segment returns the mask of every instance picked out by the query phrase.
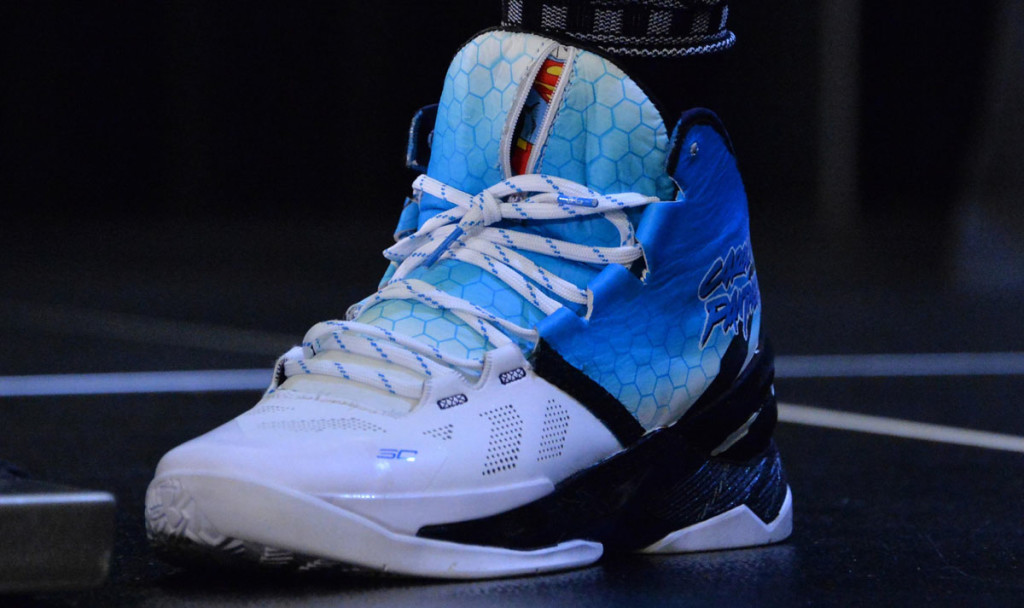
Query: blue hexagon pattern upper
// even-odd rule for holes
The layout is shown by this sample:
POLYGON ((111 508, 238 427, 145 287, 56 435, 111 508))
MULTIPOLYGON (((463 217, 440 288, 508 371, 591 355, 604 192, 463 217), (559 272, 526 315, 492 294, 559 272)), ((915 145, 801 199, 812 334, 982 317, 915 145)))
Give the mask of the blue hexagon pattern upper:
MULTIPOLYGON (((664 169, 669 137, 658 111, 642 90, 617 67, 593 53, 580 51, 539 161, 537 170, 586 184, 603 193, 635 191, 670 199, 675 187, 664 169)), ((460 50, 449 66, 438 107, 427 173, 434 178, 473 195, 503 179, 499 146, 504 129, 512 128, 517 117, 509 115, 521 88, 532 86, 523 79, 550 41, 535 35, 496 31, 479 35, 460 50)), ((458 318, 418 303, 392 300, 366 309, 358 320, 396 331, 414 329, 418 338, 456 356, 481 357, 490 345, 458 318)), ((411 275, 528 328, 533 326, 545 315, 486 271, 460 262, 445 259, 429 268, 420 268, 411 275)), ((579 221, 561 221, 525 228, 541 234, 593 245, 618 245, 617 234, 610 224, 598 217, 579 221)), ((600 269, 536 254, 525 254, 548 270, 584 288, 600 269)), ((443 201, 425 194, 419 204, 419 224, 449 206, 443 201)))
POLYGON ((584 372, 624 404, 646 429, 662 426, 678 419, 718 375, 721 359, 733 339, 748 340, 756 346, 760 328, 760 300, 750 247, 746 196, 727 137, 714 115, 706 111, 694 111, 683 117, 673 136, 673 145, 681 151, 673 176, 682 189, 676 202, 651 205, 645 211, 636 234, 644 249, 648 272, 642 282, 622 266, 608 266, 591 282, 592 306, 587 319, 562 308, 539 324, 540 335, 571 364, 584 372))

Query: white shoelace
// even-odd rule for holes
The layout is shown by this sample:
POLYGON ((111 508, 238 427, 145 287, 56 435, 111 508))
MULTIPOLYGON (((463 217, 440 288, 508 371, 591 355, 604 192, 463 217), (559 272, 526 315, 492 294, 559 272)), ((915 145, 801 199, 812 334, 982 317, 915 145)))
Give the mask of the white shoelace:
POLYGON ((348 309, 345 319, 318 323, 309 330, 303 342, 303 357, 284 360, 284 376, 321 375, 347 379, 406 398, 419 398, 426 378, 458 370, 479 371, 484 366, 481 360, 454 357, 416 339, 355 320, 364 309, 388 300, 413 300, 457 316, 495 348, 514 342, 511 335, 532 343, 538 340, 537 330, 516 324, 418 279, 406 278, 413 270, 448 258, 471 264, 496 277, 548 316, 562 306, 552 295, 570 303, 587 304, 587 291, 547 271, 517 251, 532 252, 583 263, 628 265, 643 255, 624 210, 653 203, 659 199, 635 193, 601 195, 571 180, 534 174, 511 177, 472 196, 423 174, 412 183, 417 197, 426 192, 454 206, 426 221, 421 228, 385 251, 385 257, 398 265, 391 277, 376 293, 348 309), (618 230, 620 245, 613 247, 590 246, 493 226, 504 219, 525 220, 555 220, 601 215, 618 230), (356 355, 358 363, 342 363, 315 355, 330 350, 356 355), (414 373, 387 373, 392 365, 414 373))

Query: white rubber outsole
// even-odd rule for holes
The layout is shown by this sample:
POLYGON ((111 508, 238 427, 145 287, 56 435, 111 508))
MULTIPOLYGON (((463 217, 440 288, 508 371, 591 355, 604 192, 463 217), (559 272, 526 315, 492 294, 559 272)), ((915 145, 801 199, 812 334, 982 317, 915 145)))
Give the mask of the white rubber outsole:
MULTIPOLYGON (((344 565, 382 573, 450 579, 479 579, 544 573, 586 566, 601 558, 604 547, 596 541, 570 540, 551 547, 525 551, 441 541, 392 532, 374 522, 315 497, 253 481, 203 473, 167 473, 151 482, 146 499, 146 531, 156 546, 184 548, 185 553, 222 553, 225 559, 255 550, 259 558, 249 560, 266 565, 283 565, 289 563, 303 569, 323 565, 344 565)), ((674 532, 640 551, 647 553, 677 553, 764 545, 786 539, 792 528, 792 501, 789 489, 776 520, 766 524, 744 505, 704 521, 674 532)))

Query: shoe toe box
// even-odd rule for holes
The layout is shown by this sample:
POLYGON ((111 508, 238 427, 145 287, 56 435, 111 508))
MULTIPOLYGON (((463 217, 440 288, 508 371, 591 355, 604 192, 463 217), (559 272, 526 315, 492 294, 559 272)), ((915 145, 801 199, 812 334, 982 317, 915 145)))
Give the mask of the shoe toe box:
POLYGON ((401 432, 390 432, 381 425, 350 417, 290 416, 253 420, 244 415, 169 451, 161 460, 156 471, 157 477, 168 475, 212 475, 248 480, 316 495, 343 493, 386 494, 396 490, 406 491, 426 489, 448 456, 443 446, 406 439, 401 432))

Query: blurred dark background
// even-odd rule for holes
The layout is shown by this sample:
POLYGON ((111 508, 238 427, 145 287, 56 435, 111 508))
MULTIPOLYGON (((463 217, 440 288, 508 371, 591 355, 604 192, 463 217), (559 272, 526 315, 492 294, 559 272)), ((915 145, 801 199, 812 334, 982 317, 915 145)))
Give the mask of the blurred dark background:
MULTIPOLYGON (((0 17, 0 212, 3 216, 4 294, 10 305, 58 304, 298 332, 317 315, 335 316, 374 285, 412 174, 402 166, 408 120, 418 107, 437 100, 448 60, 463 40, 498 21, 498 1, 415 3, 318 2, 4 3, 0 17), (279 289, 281 306, 250 306, 247 301, 272 299, 279 289)), ((984 322, 987 314, 1015 316, 1024 286, 1024 221, 1021 213, 1023 124, 1024 8, 1012 1, 838 0, 832 2, 735 0, 729 21, 739 40, 713 81, 691 81, 680 71, 679 96, 716 109, 732 130, 750 195, 754 239, 768 301, 795 351, 836 350, 864 331, 856 322, 834 323, 836 316, 868 323, 891 310, 894 291, 907 302, 892 322, 920 316, 948 294, 957 324, 975 318, 983 349, 1021 338, 984 322), (813 332, 786 320, 816 310, 821 322, 813 332)), ((958 349, 957 335, 939 340, 929 324, 928 339, 880 341, 874 349, 958 349)), ((928 322, 946 329, 942 315, 928 322)))
MULTIPOLYGON (((60 2, 12 0, 0 4, 0 384, 7 375, 202 369, 266 369, 315 322, 341 316, 349 304, 372 292, 386 265, 381 258, 414 175, 402 165, 409 120, 416 108, 437 101, 448 61, 462 42, 498 21, 498 0, 400 2, 60 2)), ((730 24, 739 39, 713 79, 695 79, 689 67, 679 67, 679 97, 716 109, 730 128, 747 185, 765 326, 780 356, 808 354, 1024 351, 1024 3, 1017 0, 731 0, 730 24)), ((966 605, 1021 597, 1020 458, 1011 454, 782 424, 778 434, 798 501, 798 530, 792 542, 770 549, 607 565, 555 578, 437 586, 348 582, 314 586, 193 580, 158 562, 146 547, 141 517, 144 489, 163 452, 251 407, 256 392, 25 397, 0 400, 0 457, 18 462, 39 478, 114 492, 120 504, 110 584, 87 597, 37 605, 387 604, 530 603, 621 604, 626 598, 695 605, 865 603, 851 598, 966 605)), ((1023 435, 1020 376, 891 377, 778 379, 780 402, 1023 435)))

